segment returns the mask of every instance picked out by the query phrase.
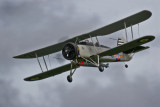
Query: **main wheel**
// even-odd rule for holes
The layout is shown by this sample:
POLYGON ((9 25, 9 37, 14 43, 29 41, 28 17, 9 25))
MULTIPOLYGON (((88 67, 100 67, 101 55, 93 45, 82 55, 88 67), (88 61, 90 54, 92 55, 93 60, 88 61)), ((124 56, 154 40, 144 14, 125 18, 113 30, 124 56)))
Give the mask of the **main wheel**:
POLYGON ((72 76, 68 75, 67 78, 68 82, 70 82, 71 84, 72 80, 72 76))
POLYGON ((98 66, 100 72, 103 72, 104 71, 104 67, 100 65, 99 64, 99 68, 98 66))

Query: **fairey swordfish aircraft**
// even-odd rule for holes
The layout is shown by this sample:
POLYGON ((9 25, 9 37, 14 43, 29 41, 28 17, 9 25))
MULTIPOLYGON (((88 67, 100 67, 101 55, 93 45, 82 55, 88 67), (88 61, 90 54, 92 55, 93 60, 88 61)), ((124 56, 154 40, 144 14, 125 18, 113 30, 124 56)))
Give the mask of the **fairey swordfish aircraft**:
MULTIPOLYGON (((144 10, 128 17, 98 29, 75 37, 71 38, 60 43, 55 44, 47 47, 36 50, 16 56, 13 57, 16 58, 37 58, 37 60, 42 71, 43 72, 26 78, 23 80, 29 81, 33 81, 40 80, 53 76, 57 75, 70 70, 70 74, 67 77, 68 82, 72 82, 72 77, 77 68, 82 67, 80 66, 91 67, 97 67, 101 73, 102 72, 103 72, 105 68, 109 67, 109 62, 123 62, 130 61, 132 58, 133 54, 149 48, 148 46, 142 46, 142 45, 151 41, 155 39, 155 37, 151 35, 147 35, 133 40, 133 31, 132 26, 139 23, 144 21, 151 17, 152 13, 148 10, 144 10), (99 43, 97 36, 102 36, 110 34, 117 31, 121 30, 125 28, 126 39, 122 37, 118 38, 116 47, 112 48, 103 45, 99 43), (49 70, 44 56, 49 56, 50 54, 61 51, 62 51, 62 54, 65 59, 71 61, 71 63, 49 70), (43 57, 44 63, 46 67, 46 72, 44 72, 40 63, 39 58, 39 57, 43 57), (132 40, 128 42, 127 29, 129 27, 131 27, 132 40), (94 42, 92 38, 95 37, 97 41, 98 42, 94 42), (86 39, 90 38, 92 42, 90 42, 86 39)), ((128 66, 126 63, 125 65, 126 69, 128 66)))

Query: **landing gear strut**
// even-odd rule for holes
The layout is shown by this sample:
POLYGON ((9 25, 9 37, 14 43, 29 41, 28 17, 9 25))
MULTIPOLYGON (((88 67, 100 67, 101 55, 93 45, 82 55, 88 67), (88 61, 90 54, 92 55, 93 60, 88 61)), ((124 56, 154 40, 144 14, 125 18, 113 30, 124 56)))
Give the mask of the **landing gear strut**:
POLYGON ((72 73, 73 66, 72 68, 72 61, 71 64, 70 75, 67 76, 68 83, 69 81, 71 84, 72 80, 72 75, 75 73, 76 69, 76 67, 72 73))

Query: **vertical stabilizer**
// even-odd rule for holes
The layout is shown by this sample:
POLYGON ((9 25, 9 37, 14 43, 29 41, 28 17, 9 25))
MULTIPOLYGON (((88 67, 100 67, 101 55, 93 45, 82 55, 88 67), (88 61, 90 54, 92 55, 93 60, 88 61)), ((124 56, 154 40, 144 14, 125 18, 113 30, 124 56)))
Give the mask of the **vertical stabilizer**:
POLYGON ((121 37, 119 37, 117 41, 117 46, 119 46, 127 42, 125 38, 121 37))

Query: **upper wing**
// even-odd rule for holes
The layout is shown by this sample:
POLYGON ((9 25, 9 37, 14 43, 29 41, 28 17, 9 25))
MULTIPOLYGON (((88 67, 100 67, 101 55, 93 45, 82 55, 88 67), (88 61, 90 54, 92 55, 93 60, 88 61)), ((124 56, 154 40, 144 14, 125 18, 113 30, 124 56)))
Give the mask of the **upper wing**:
POLYGON ((43 48, 30 52, 20 55, 13 57, 16 58, 33 58, 37 57, 35 56, 35 52, 38 56, 39 57, 54 53, 55 52, 57 52, 61 50, 66 43, 71 42, 75 42, 78 38, 78 42, 79 41, 86 39, 91 37, 90 36, 94 37, 97 36, 101 36, 113 33, 114 32, 118 31, 125 28, 124 26, 124 22, 126 23, 126 27, 128 27, 132 25, 134 25, 141 22, 146 20, 152 15, 150 11, 144 10, 128 17, 113 23, 98 29, 88 33, 77 36, 60 43, 58 43, 54 45, 43 48))
POLYGON ((155 37, 150 35, 149 36, 145 36, 134 40, 126 43, 117 47, 111 49, 106 51, 99 54, 101 58, 102 57, 105 56, 109 56, 117 54, 121 52, 127 52, 128 51, 129 53, 129 50, 133 49, 141 45, 151 41, 155 39, 155 37))
POLYGON ((78 38, 82 39, 80 40, 86 39, 90 37, 89 35, 93 36, 91 37, 100 36, 107 35, 120 30, 125 28, 124 23, 124 22, 126 23, 126 27, 130 27, 131 26, 139 23, 146 20, 151 17, 152 13, 151 12, 147 10, 144 10, 135 14, 125 18, 113 23, 98 29, 93 31, 86 34, 80 35, 78 38))
POLYGON ((62 50, 63 47, 65 43, 68 43, 66 42, 63 42, 56 44, 46 47, 36 50, 23 54, 16 56, 12 57, 15 58, 36 58, 35 52, 36 53, 38 57, 44 56, 50 54, 57 52, 61 50, 62 50))
MULTIPOLYGON (((67 71, 71 69, 71 64, 67 64, 62 66, 61 67, 55 68, 51 70, 41 73, 28 77, 23 80, 27 81, 34 81, 43 79, 53 76, 60 74, 67 71)), ((74 64, 72 65, 72 69, 73 69, 80 67, 74 64)))

